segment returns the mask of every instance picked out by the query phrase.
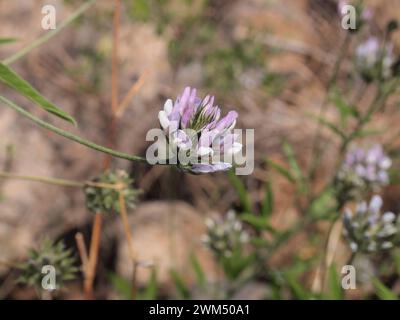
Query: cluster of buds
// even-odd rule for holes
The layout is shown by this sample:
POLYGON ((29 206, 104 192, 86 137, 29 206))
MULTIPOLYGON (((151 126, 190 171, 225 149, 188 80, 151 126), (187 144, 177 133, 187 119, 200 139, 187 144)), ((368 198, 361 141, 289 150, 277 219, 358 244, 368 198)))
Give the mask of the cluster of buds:
POLYGON ((362 202, 357 205, 355 215, 349 209, 345 212, 343 220, 344 224, 344 235, 349 242, 351 250, 354 252, 360 252, 369 253, 389 249, 399 244, 400 239, 399 235, 400 227, 400 218, 391 212, 381 213, 382 201, 381 197, 375 194, 372 198, 369 204, 362 202))
POLYGON ((132 187, 133 180, 124 170, 118 170, 116 171, 107 171, 103 173, 98 177, 92 180, 90 184, 86 184, 84 190, 86 197, 86 207, 92 212, 97 213, 95 212, 106 213, 115 212, 120 213, 120 193, 122 193, 127 208, 134 209, 139 191, 132 187))
POLYGON ((224 218, 219 217, 214 219, 208 218, 205 223, 207 228, 207 234, 203 236, 203 243, 214 253, 217 258, 230 257, 233 253, 242 248, 242 245, 249 241, 249 235, 243 228, 242 223, 237 219, 236 214, 230 210, 224 218))
POLYGON ((393 52, 393 44, 387 44, 383 49, 378 38, 374 37, 369 37, 366 41, 362 43, 356 48, 355 57, 355 61, 356 67, 364 79, 368 82, 375 80, 386 79, 390 78, 393 74, 393 70, 395 62, 395 58, 393 52))
POLYGON ((203 99, 197 98, 197 91, 187 86, 174 103, 170 98, 165 102, 163 110, 160 111, 158 116, 160 124, 168 142, 168 150, 172 150, 174 157, 178 157, 177 165, 182 169, 194 173, 205 173, 228 170, 232 167, 232 161, 227 161, 242 149, 242 144, 238 142, 239 136, 233 133, 238 115, 235 111, 230 111, 226 116, 221 118, 221 111, 219 107, 214 104, 214 97, 208 95, 203 99))
POLYGON ((45 240, 38 249, 31 249, 28 254, 28 258, 26 262, 20 264, 17 268, 21 270, 21 274, 17 281, 19 283, 42 289, 43 267, 50 266, 54 268, 55 272, 56 287, 52 289, 60 289, 67 281, 74 280, 78 271, 76 265, 77 261, 73 255, 72 250, 66 248, 63 242, 59 242, 55 244, 49 240, 45 240))
POLYGON ((367 193, 377 191, 383 186, 387 185, 389 182, 388 170, 391 166, 391 160, 384 152, 381 145, 378 144, 366 150, 359 148, 351 149, 346 155, 345 160, 338 172, 335 179, 335 189, 338 195, 343 198, 343 201, 358 199, 363 198, 367 193))

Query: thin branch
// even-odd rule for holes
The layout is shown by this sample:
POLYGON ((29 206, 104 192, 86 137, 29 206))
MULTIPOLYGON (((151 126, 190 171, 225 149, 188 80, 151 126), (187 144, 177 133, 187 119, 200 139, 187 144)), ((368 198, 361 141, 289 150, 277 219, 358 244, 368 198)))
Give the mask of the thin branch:
POLYGON ((84 290, 86 299, 90 300, 93 299, 93 282, 95 277, 99 251, 101 234, 102 222, 102 213, 96 213, 95 215, 94 222, 92 230, 92 235, 90 245, 90 251, 89 258, 87 264, 87 268, 85 268, 84 290))
POLYGON ((119 192, 119 197, 120 213, 122 220, 124 228, 125 235, 128 245, 129 252, 132 262, 132 298, 134 299, 136 295, 136 277, 137 261, 133 243, 133 237, 132 235, 128 217, 125 200, 122 192, 119 192))
POLYGON ((75 238, 78 250, 82 264, 82 268, 84 275, 86 272, 89 260, 86 247, 82 233, 78 232, 77 234, 76 232, 75 238))
POLYGON ((27 54, 34 49, 42 45, 55 36, 77 18, 80 16, 94 4, 96 0, 90 0, 85 3, 80 7, 68 18, 57 26, 57 28, 48 32, 46 32, 43 36, 38 38, 30 44, 21 50, 11 56, 7 58, 2 61, 4 65, 8 65, 13 63, 27 54))
POLYGON ((22 115, 28 118, 35 123, 40 126, 66 138, 86 146, 90 148, 110 155, 116 157, 132 161, 146 161, 146 159, 138 156, 134 156, 105 147, 102 146, 80 137, 69 132, 65 131, 46 122, 36 117, 6 98, 0 95, 0 101, 9 107, 13 109, 22 115))
POLYGON ((126 108, 130 102, 131 100, 137 92, 143 85, 148 75, 148 71, 144 72, 139 78, 132 86, 119 105, 117 109, 115 114, 117 118, 120 118, 123 114, 126 108))

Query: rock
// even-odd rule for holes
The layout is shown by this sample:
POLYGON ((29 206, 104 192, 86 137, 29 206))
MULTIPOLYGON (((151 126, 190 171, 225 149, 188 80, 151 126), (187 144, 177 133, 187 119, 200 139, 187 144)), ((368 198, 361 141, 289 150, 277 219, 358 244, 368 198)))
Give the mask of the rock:
MULTIPOLYGON (((139 261, 154 263, 157 271, 157 278, 160 287, 165 286, 169 287, 173 286, 170 276, 170 270, 174 269, 182 276, 189 285, 194 284, 195 280, 194 273, 190 263, 190 254, 195 253, 203 268, 204 272, 211 281, 215 278, 216 270, 211 254, 202 244, 200 240, 201 236, 205 231, 203 222, 203 218, 192 206, 180 201, 169 202, 163 201, 155 201, 139 205, 129 218, 133 234, 133 245, 139 261)), ((120 241, 120 247, 118 251, 117 272, 121 275, 127 278, 131 278, 132 265, 129 256, 128 248, 121 222, 119 235, 120 241)), ((137 276, 139 286, 145 284, 150 273, 143 268, 139 268, 137 276)))

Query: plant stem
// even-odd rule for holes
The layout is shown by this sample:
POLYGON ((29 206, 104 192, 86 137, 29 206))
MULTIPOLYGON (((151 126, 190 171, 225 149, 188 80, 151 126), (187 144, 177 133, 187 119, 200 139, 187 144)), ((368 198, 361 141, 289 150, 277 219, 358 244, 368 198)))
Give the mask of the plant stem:
POLYGON ((97 144, 85 139, 66 131, 52 125, 36 117, 6 98, 0 95, 0 101, 6 105, 37 124, 42 127, 66 138, 86 146, 90 148, 110 155, 115 157, 124 159, 132 161, 146 161, 146 159, 138 156, 134 156, 105 147, 97 144))
POLYGON ((100 241, 102 224, 102 213, 96 213, 95 215, 94 222, 92 230, 92 235, 90 245, 89 258, 87 264, 87 268, 85 268, 84 291, 86 300, 93 300, 93 283, 95 276, 98 258, 98 254, 100 245, 100 241))
POLYGON ((66 27, 73 21, 81 15, 94 4, 96 0, 90 0, 85 3, 80 7, 69 17, 64 21, 57 26, 57 28, 47 32, 41 37, 40 37, 24 48, 11 56, 7 58, 2 61, 4 65, 8 65, 13 63, 22 57, 29 53, 29 52, 45 43, 60 32, 66 27))
MULTIPOLYGON (((327 93, 320 107, 318 118, 322 119, 326 111, 329 100, 330 91, 335 83, 339 74, 341 64, 345 57, 348 47, 350 43, 350 34, 351 33, 347 32, 342 45, 338 56, 333 69, 332 74, 328 82, 327 87, 327 93)), ((320 150, 320 146, 321 134, 322 126, 319 120, 318 123, 315 135, 312 146, 312 162, 308 174, 308 180, 311 181, 314 179, 318 165, 321 159, 322 153, 320 150)))
POLYGON ((109 189, 120 190, 125 186, 119 183, 115 184, 111 184, 91 181, 82 182, 57 178, 46 177, 40 176, 34 176, 22 175, 6 172, 0 172, 0 178, 9 179, 16 179, 28 181, 38 182, 55 185, 67 187, 75 187, 82 188, 88 186, 98 188, 109 189))
POLYGON ((131 228, 129 222, 126 206, 125 200, 122 192, 119 192, 119 198, 120 212, 124 228, 125 236, 127 241, 129 252, 131 258, 132 264, 132 289, 131 287, 132 293, 132 299, 135 299, 136 295, 136 282, 137 262, 136 255, 133 244, 133 237, 131 232, 131 228))
POLYGON ((81 182, 74 181, 62 179, 45 177, 37 176, 31 176, 14 174, 12 173, 0 172, 0 178, 13 179, 23 180, 28 181, 39 182, 43 183, 50 184, 67 187, 84 187, 85 184, 81 182))

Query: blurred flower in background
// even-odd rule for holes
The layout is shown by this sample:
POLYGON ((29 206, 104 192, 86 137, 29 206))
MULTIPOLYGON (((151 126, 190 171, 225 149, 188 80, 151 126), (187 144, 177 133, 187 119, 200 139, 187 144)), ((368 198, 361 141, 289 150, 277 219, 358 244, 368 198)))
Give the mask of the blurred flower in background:
POLYGON ((400 218, 391 212, 386 212, 381 215, 381 209, 383 202, 381 197, 375 194, 372 198, 369 204, 362 202, 357 205, 355 215, 349 209, 345 212, 343 220, 344 224, 344 234, 350 245, 351 250, 354 252, 362 252, 366 253, 389 249, 397 245, 398 245, 400 239, 398 235, 400 226, 400 218))
POLYGON ((377 144, 366 150, 359 148, 354 148, 347 153, 344 161, 336 176, 335 181, 336 192, 344 201, 363 198, 368 192, 377 191, 383 186, 387 185, 389 182, 388 170, 391 166, 392 162, 390 158, 385 154, 381 145, 377 144))
POLYGON ((197 98, 197 90, 186 86, 181 96, 176 99, 175 104, 170 98, 165 102, 164 109, 160 111, 158 116, 160 124, 166 135, 171 148, 176 149, 178 153, 183 153, 187 156, 195 160, 188 163, 179 163, 180 167, 193 173, 205 173, 228 170, 232 167, 232 163, 222 161, 225 155, 232 156, 237 153, 242 149, 242 144, 238 142, 238 136, 233 133, 238 115, 236 111, 231 111, 224 117, 220 119, 221 111, 219 107, 214 104, 214 97, 208 95, 203 99, 197 98))
POLYGON ((231 209, 224 218, 219 217, 214 219, 209 218, 206 220, 207 234, 203 236, 203 242, 218 258, 229 257, 236 251, 241 249, 242 245, 249 241, 249 235, 243 228, 242 224, 237 218, 235 213, 231 209))
POLYGON ((382 79, 388 79, 393 75, 392 68, 395 62, 395 59, 393 53, 393 44, 388 44, 382 49, 379 39, 372 36, 364 42, 359 45, 356 49, 355 57, 356 61, 356 67, 359 71, 364 79, 369 82, 370 81, 382 79))

